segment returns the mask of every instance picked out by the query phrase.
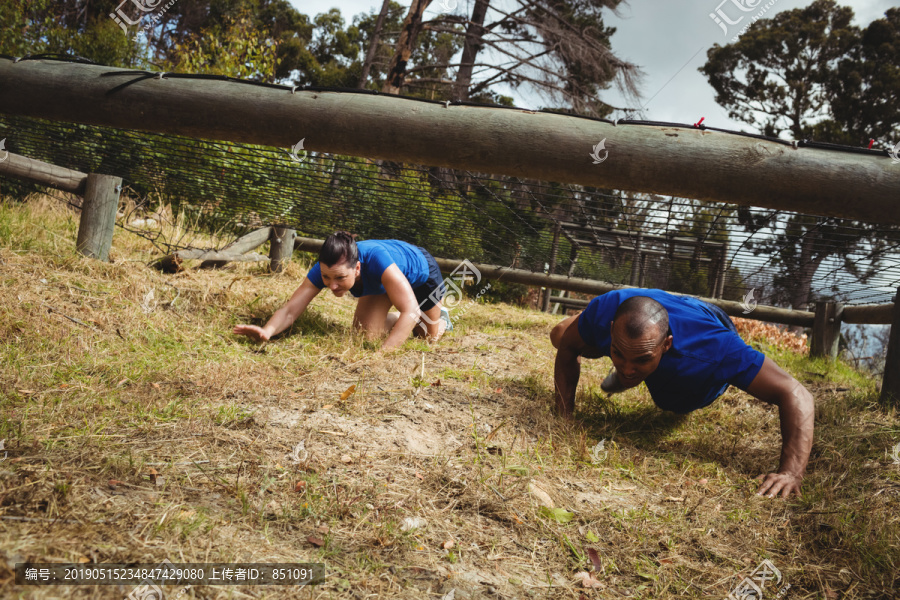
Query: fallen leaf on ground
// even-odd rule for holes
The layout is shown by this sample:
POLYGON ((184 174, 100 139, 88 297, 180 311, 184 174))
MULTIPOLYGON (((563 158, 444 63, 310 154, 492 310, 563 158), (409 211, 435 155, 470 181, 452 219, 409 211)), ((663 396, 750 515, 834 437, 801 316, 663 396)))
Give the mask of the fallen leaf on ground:
POLYGON ((302 480, 296 483, 295 488, 295 492, 303 492, 306 488, 307 482, 302 480))
POLYGON ((529 491, 540 504, 551 509, 555 508, 555 505, 551 497, 542 489, 532 482, 530 482, 528 486, 529 491))
POLYGON ((451 539, 446 541, 442 544, 442 548, 446 550, 450 550, 451 549, 455 546, 455 542, 451 539))
POLYGON ((588 541, 592 543, 596 543, 600 541, 597 535, 591 531, 588 531, 585 535, 585 537, 588 541))
POLYGON ((583 587, 588 588, 597 589, 605 587, 604 584, 595 578, 589 573, 583 571, 575 574, 572 580, 580 581, 583 587))
POLYGON ((432 383, 431 382, 431 386, 436 387, 437 387, 441 386, 441 382, 440 379, 439 379, 432 383))
POLYGON ((573 518, 575 514, 560 508, 549 508, 545 506, 541 506, 539 511, 541 515, 561 523, 565 523, 570 522, 573 518))
POLYGON ((600 572, 602 568, 602 564, 598 553, 596 549, 592 548, 588 548, 586 549, 593 566, 593 570, 596 572, 600 572))
POLYGON ((327 534, 330 530, 330 528, 326 525, 322 525, 317 528, 317 532, 324 534, 327 534))
POLYGON ((356 384, 349 386, 340 396, 341 401, 345 401, 348 398, 354 393, 356 389, 356 384))
POLYGON ((308 542, 317 547, 322 547, 326 543, 322 539, 315 536, 310 535, 307 539, 308 542))
POLYGON ((327 404, 329 405, 325 405, 321 408, 324 410, 328 410, 334 407, 333 406, 332 404, 327 404))
POLYGON ((340 459, 342 463, 346 464, 350 464, 353 462, 351 456, 347 454, 343 454, 340 459))

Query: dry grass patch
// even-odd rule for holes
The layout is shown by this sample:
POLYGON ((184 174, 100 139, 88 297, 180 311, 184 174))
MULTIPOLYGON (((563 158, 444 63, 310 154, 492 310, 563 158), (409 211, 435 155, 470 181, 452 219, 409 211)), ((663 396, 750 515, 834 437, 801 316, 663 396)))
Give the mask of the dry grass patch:
POLYGON ((683 418, 655 410, 643 387, 608 400, 598 390, 610 361, 586 361, 579 390, 579 422, 564 423, 549 415, 554 354, 546 333, 559 318, 503 305, 472 305, 453 332, 434 348, 416 340, 387 358, 349 330, 353 301, 322 295, 291 330, 261 348, 229 333, 237 322, 261 323, 290 295, 306 271, 299 260, 280 275, 267 275, 259 264, 165 275, 146 267, 154 248, 143 238, 117 231, 111 265, 73 255, 76 214, 43 200, 23 205, 0 205, 0 431, 8 456, 0 465, 0 594, 11 597, 123 597, 129 589, 14 586, 10 568, 22 561, 158 562, 325 562, 328 581, 314 588, 194 587, 181 597, 443 598, 454 589, 456 598, 723 597, 764 558, 770 558, 791 586, 787 597, 890 598, 898 587, 900 470, 886 453, 900 438, 900 419, 874 404, 874 384, 844 366, 817 362, 774 348, 763 348, 814 389, 818 402, 817 437, 803 498, 787 502, 756 498, 754 477, 777 464, 780 441, 777 413, 732 390, 710 408, 683 418), (587 589, 572 577, 591 566, 587 548, 598 550, 597 589, 587 589))

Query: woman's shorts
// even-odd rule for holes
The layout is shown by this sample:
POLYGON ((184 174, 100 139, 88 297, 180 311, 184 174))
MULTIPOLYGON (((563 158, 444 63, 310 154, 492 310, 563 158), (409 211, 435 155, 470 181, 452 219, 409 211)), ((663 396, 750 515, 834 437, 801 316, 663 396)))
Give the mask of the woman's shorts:
POLYGON ((419 286, 413 289, 417 301, 421 310, 426 311, 434 307, 437 303, 441 301, 446 293, 446 289, 440 269, 435 259, 428 251, 421 247, 418 248, 425 258, 429 266, 429 275, 427 280, 419 286))

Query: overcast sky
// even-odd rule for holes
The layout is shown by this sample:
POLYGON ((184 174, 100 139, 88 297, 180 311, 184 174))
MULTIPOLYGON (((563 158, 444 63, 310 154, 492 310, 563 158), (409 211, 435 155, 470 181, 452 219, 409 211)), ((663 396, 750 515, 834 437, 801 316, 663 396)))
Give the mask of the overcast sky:
MULTIPOLYGON (((641 87, 642 96, 637 105, 644 109, 644 117, 652 120, 693 123, 704 117, 704 125, 747 131, 747 125, 729 119, 725 110, 714 101, 714 92, 697 69, 705 63, 707 50, 717 43, 724 45, 772 0, 724 0, 686 0, 631 0, 620 8, 618 16, 606 10, 605 24, 618 29, 612 38, 612 50, 616 55, 641 67, 645 74, 641 87), (718 9, 732 22, 744 17, 736 25, 727 25, 727 33, 709 16, 718 9), (741 12, 733 2, 740 2, 755 8, 748 12, 741 12)), ((349 24, 358 13, 376 12, 381 6, 381 0, 290 0, 299 11, 312 16, 337 7, 349 24)), ((863 26, 880 17, 897 0, 853 0, 839 3, 853 9, 856 16, 855 25, 863 26)), ((779 12, 807 6, 812 0, 775 0, 773 6, 765 10, 764 19, 779 12)), ((539 97, 506 90, 505 94, 513 96, 517 106, 534 109, 544 105, 539 97)), ((635 104, 626 101, 613 87, 600 98, 613 106, 633 108, 635 104)), ((474 0, 442 0, 450 6, 459 5, 452 12, 469 14, 474 0)), ((426 18, 442 11, 439 0, 435 0, 426 13, 426 18)), ((408 4, 408 0, 399 0, 401 4, 408 4)))

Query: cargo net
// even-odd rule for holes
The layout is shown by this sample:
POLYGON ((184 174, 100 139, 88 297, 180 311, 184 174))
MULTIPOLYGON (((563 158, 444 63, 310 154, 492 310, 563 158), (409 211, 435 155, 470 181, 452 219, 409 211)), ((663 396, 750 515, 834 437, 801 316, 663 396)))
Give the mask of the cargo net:
MULTIPOLYGON (((299 144, 291 149, 247 145, 0 115, 0 138, 6 138, 8 151, 83 172, 122 176, 125 196, 146 213, 166 205, 200 230, 240 235, 263 225, 289 226, 301 236, 322 238, 337 230, 349 230, 364 239, 395 238, 423 246, 436 256, 698 295, 739 300, 751 292, 760 304, 801 308, 816 300, 834 300, 853 304, 890 302, 900 284, 900 228, 790 212, 568 185, 449 169, 308 152, 299 144)), ((117 224, 151 239, 166 253, 192 245, 190 238, 166 239, 156 230, 135 226, 135 215, 124 215, 117 224)), ((4 180, 4 189, 23 194, 23 188, 4 180)))

